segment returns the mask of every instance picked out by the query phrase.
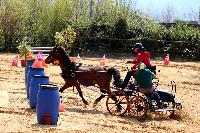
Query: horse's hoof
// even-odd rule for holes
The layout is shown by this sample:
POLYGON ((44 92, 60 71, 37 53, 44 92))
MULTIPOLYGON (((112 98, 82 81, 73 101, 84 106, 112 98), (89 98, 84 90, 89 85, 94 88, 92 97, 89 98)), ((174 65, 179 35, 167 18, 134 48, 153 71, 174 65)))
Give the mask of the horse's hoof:
POLYGON ((85 106, 86 105, 88 105, 90 104, 86 101, 84 101, 85 106))
POLYGON ((85 105, 84 104, 83 109, 87 109, 87 105, 85 105))
POLYGON ((96 108, 97 106, 97 104, 95 102, 93 105, 93 108, 96 108))
POLYGON ((64 91, 60 89, 59 92, 62 93, 64 91))

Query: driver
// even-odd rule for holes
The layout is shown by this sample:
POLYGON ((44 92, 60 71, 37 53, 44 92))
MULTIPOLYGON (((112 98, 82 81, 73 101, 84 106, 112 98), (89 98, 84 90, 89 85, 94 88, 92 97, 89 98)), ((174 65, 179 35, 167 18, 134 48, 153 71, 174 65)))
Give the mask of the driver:
POLYGON ((133 46, 132 50, 133 48, 135 55, 136 53, 136 59, 135 59, 132 61, 127 61, 127 63, 131 63, 135 64, 131 67, 131 70, 137 69, 136 68, 138 65, 139 64, 142 62, 143 63, 148 67, 146 68, 151 67, 150 60, 150 52, 146 51, 146 50, 141 43, 137 43, 133 46))
POLYGON ((132 71, 128 71, 124 80, 121 86, 122 89, 124 89, 128 83, 131 77, 132 75, 133 77, 136 71, 134 71, 138 65, 138 64, 143 63, 147 66, 146 67, 152 71, 154 70, 151 70, 150 57, 150 52, 147 52, 146 50, 141 43, 136 43, 132 49, 134 50, 134 53, 136 53, 136 59, 132 61, 127 61, 127 63, 132 63, 134 64, 131 68, 132 71))

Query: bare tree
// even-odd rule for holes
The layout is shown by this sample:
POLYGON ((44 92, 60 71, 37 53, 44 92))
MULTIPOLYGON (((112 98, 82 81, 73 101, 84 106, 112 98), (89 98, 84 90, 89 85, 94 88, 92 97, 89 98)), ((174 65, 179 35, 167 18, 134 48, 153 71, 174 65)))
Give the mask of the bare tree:
POLYGON ((93 0, 91 0, 90 3, 90 15, 93 15, 94 13, 94 4, 95 4, 93 0))
POLYGON ((174 7, 169 4, 168 4, 165 11, 162 13, 162 18, 163 22, 169 23, 174 21, 173 20, 175 19, 175 16, 177 12, 174 8, 174 7))
POLYGON ((199 24, 200 22, 200 5, 199 8, 199 15, 198 13, 199 19, 199 24))

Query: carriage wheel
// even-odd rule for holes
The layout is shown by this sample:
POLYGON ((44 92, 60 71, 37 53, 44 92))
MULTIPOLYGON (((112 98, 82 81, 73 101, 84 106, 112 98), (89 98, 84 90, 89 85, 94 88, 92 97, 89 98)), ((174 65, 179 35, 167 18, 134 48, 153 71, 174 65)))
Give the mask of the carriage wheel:
POLYGON ((137 96, 137 95, 135 96, 130 96, 129 99, 129 107, 128 112, 131 117, 140 117, 146 115, 147 110, 147 106, 145 98, 141 96, 137 96))
POLYGON ((122 116, 127 112, 128 106, 128 98, 124 92, 119 90, 118 91, 114 91, 109 94, 107 98, 106 104, 108 112, 111 114, 118 115, 118 116, 122 116))

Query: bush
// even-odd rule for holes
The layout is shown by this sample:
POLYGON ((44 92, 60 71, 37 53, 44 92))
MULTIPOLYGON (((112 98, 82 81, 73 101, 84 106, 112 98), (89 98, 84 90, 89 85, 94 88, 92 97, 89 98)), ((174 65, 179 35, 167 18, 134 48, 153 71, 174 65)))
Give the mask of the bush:
POLYGON ((171 28, 170 27, 166 33, 165 38, 167 40, 179 41, 183 41, 195 43, 200 42, 200 35, 198 30, 192 27, 187 26, 187 24, 182 22, 176 22, 175 25, 174 24, 171 28))
POLYGON ((71 53, 71 48, 72 48, 74 43, 76 39, 76 33, 74 29, 75 28, 73 28, 70 26, 67 27, 67 28, 60 32, 56 32, 55 36, 53 37, 55 37, 55 41, 56 45, 63 46, 65 48, 66 52, 71 53))
POLYGON ((24 37, 21 42, 20 42, 18 47, 17 47, 19 51, 19 55, 21 59, 25 59, 26 54, 30 52, 31 50, 31 46, 29 45, 30 39, 28 37, 24 37))

